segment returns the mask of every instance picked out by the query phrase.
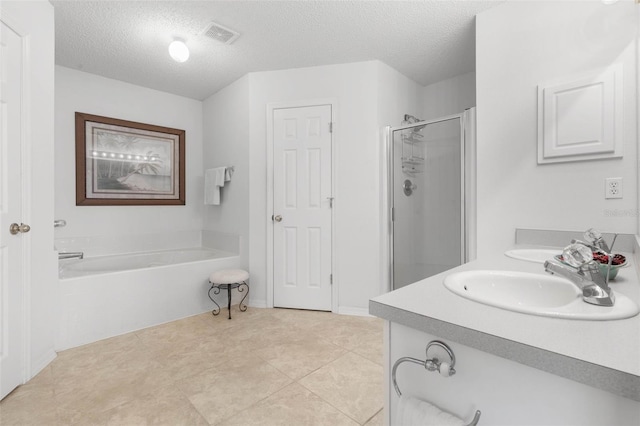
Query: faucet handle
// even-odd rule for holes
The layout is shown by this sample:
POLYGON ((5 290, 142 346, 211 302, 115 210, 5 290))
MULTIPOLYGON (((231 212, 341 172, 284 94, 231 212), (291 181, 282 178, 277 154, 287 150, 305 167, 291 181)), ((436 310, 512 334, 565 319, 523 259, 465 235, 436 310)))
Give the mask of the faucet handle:
MULTIPOLYGON (((610 253, 611 250, 607 244, 604 240, 601 232, 594 228, 590 228, 584 232, 584 238, 590 243, 602 250, 608 253, 610 253)), ((615 243, 615 237, 614 240, 615 243)), ((613 247, 613 242, 612 245, 613 247)))
POLYGON ((564 248, 563 253, 563 260, 570 265, 576 268, 580 268, 585 264, 593 260, 593 256, 591 248, 581 243, 572 243, 564 248))
POLYGON ((584 238, 593 243, 594 242, 602 238, 602 235, 600 231, 594 228, 588 228, 584 233, 584 238))

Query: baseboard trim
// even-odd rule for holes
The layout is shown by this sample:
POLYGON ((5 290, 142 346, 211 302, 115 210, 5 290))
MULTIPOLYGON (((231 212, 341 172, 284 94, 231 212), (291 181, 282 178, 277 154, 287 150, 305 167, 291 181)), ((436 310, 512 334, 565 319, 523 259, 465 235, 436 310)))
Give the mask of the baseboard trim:
POLYGON ((265 300, 250 300, 249 304, 248 305, 249 307, 260 308, 267 308, 267 305, 265 300))
POLYGON ((54 349, 50 349, 34 363, 32 364, 31 369, 31 377, 28 378, 27 381, 31 380, 34 377, 47 367, 57 356, 57 354, 54 349))

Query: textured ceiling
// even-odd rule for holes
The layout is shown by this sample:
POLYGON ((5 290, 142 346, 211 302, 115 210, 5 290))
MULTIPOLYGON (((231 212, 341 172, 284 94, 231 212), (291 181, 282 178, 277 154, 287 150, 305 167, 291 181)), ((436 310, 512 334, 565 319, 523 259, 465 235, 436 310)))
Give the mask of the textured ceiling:
POLYGON ((202 100, 249 72, 294 68, 379 59, 419 83, 425 85, 474 70, 475 58, 474 15, 501 2, 493 1, 267 1, 70 1, 52 0, 55 10, 56 42, 56 64, 151 88, 202 100), (239 32, 241 36, 230 46, 199 34, 212 21, 239 32), (190 59, 184 63, 174 62, 168 55, 167 46, 174 37, 185 39, 191 53, 190 59))

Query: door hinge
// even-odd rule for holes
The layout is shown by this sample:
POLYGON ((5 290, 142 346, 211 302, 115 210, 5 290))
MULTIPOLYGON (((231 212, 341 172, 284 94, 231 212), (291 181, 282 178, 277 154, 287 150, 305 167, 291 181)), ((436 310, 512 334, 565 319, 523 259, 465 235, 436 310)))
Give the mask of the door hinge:
POLYGON ((333 123, 331 122, 329 122, 329 133, 332 133, 333 131, 333 123))
POLYGON ((392 222, 395 221, 395 208, 392 207, 391 210, 391 220, 392 222))
POLYGON ((333 274, 330 274, 330 283, 332 286, 333 282, 333 274))

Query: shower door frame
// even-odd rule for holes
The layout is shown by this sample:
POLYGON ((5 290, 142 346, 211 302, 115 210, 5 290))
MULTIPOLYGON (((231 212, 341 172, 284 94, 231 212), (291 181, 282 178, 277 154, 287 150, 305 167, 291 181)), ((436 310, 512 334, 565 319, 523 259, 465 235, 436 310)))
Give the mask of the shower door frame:
POLYGON ((466 161, 465 124, 465 113, 460 113, 429 120, 422 121, 408 125, 393 127, 387 125, 386 129, 387 177, 387 209, 389 227, 388 232, 388 246, 389 254, 388 258, 389 266, 389 291, 395 290, 394 285, 394 229, 395 225, 394 208, 394 157, 393 150, 394 144, 393 135, 395 131, 400 131, 424 125, 425 126, 442 122, 458 119, 460 127, 460 176, 461 180, 460 197, 461 202, 460 211, 461 240, 460 261, 463 265, 468 259, 467 211, 466 188, 467 184, 465 167, 466 161))

